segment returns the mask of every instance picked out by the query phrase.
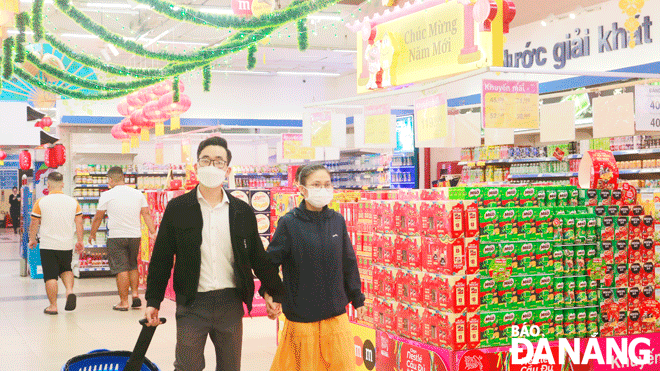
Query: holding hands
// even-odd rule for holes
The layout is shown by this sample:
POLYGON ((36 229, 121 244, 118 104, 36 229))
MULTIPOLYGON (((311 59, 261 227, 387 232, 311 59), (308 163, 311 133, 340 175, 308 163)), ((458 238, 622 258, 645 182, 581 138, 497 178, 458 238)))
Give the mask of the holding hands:
POLYGON ((265 295, 267 314, 268 314, 268 318, 273 320, 277 319, 282 312, 281 304, 279 303, 274 302, 272 297, 267 293, 265 295))

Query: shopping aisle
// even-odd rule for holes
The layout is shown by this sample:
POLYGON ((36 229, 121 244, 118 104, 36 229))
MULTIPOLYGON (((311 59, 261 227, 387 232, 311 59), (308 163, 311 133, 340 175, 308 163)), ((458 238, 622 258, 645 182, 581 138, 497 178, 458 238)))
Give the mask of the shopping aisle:
MULTIPOLYGON (((137 321, 143 316, 143 309, 126 312, 118 312, 110 309, 118 300, 114 278, 76 279, 75 291, 78 295, 78 308, 72 312, 64 312, 64 297, 58 300, 60 314, 56 316, 43 315, 43 309, 48 305, 42 280, 19 277, 18 236, 1 229, 0 234, 0 335, 0 371, 58 371, 69 358, 100 348, 115 350, 131 350, 140 331, 137 321)), ((244 323, 244 335, 242 365, 242 371, 259 371, 269 369, 275 350, 275 322, 264 318, 245 318, 244 323)), ((171 321, 159 328, 146 356, 164 370, 173 370, 175 342, 175 304, 166 299, 160 314, 171 321)), ((215 370, 215 360, 214 351, 209 339, 206 349, 207 370, 215 370)), ((60 294, 65 290, 60 283, 60 294)))

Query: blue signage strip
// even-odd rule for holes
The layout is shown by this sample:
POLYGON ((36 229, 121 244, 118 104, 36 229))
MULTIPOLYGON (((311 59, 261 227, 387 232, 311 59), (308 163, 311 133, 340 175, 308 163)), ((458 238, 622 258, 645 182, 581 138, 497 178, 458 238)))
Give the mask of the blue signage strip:
MULTIPOLYGON (((196 127, 204 127, 224 125, 229 126, 237 126, 241 127, 250 126, 279 127, 302 127, 302 120, 263 119, 207 119, 185 118, 181 118, 181 126, 196 127)), ((104 125, 114 125, 122 121, 124 117, 106 116, 62 116, 62 123, 69 124, 104 125)), ((164 123, 167 127, 169 124, 169 120, 164 123)))

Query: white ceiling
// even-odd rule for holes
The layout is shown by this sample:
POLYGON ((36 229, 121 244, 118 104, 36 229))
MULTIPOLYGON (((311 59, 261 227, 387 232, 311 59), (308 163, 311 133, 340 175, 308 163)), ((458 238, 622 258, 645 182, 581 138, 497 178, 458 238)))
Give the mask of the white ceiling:
MULTIPOLYGON (((309 50, 303 52, 297 51, 296 24, 288 24, 275 31, 267 44, 258 46, 256 71, 308 71, 343 74, 355 72, 355 58, 356 38, 354 34, 344 26, 343 20, 309 20, 309 50)), ((211 27, 193 25, 171 19, 147 9, 140 9, 137 3, 127 0, 71 0, 76 7, 112 32, 138 40, 144 44, 166 32, 159 41, 152 43, 149 49, 183 53, 206 44, 212 45, 220 42, 230 35, 226 29, 219 30, 211 27), (98 4, 124 4, 122 9, 98 7, 98 4)), ((44 15, 44 25, 46 29, 71 45, 75 50, 94 55, 104 60, 104 54, 112 58, 111 63, 125 64, 135 67, 159 67, 165 63, 135 56, 122 50, 115 57, 101 40, 76 36, 89 34, 69 18, 61 13, 50 1, 46 0, 44 15)), ((587 8, 606 0, 515 0, 517 11, 512 27, 545 19, 549 14, 562 15, 574 10, 579 6, 587 8)), ((379 6, 380 0, 370 0, 358 5, 337 5, 323 10, 322 14, 338 16, 345 21, 358 19, 384 9, 379 6)), ((245 71, 247 53, 243 51, 216 61, 217 65, 213 66, 214 71, 245 71)), ((230 9, 230 0, 187 0, 176 4, 199 8, 230 9)), ((21 0, 22 10, 29 10, 31 6, 30 0, 21 0)), ((290 0, 282 0, 285 7, 290 0)), ((350 0, 355 3, 363 0, 350 0)))

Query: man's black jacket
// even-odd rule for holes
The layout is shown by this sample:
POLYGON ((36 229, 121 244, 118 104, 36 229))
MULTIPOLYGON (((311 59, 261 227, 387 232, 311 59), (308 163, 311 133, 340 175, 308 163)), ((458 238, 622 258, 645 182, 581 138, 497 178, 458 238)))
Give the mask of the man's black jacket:
MULTIPOLYGON (((149 307, 160 308, 174 263, 174 276, 173 283, 177 304, 190 305, 196 297, 200 274, 203 219, 196 189, 170 200, 164 213, 149 265, 145 298, 149 307)), ((251 311, 254 294, 254 279, 252 269, 275 301, 280 301, 284 292, 284 288, 276 267, 272 264, 259 236, 255 214, 249 205, 225 192, 225 196, 229 198, 229 218, 231 239, 234 256, 234 269, 237 287, 243 301, 251 311)))

